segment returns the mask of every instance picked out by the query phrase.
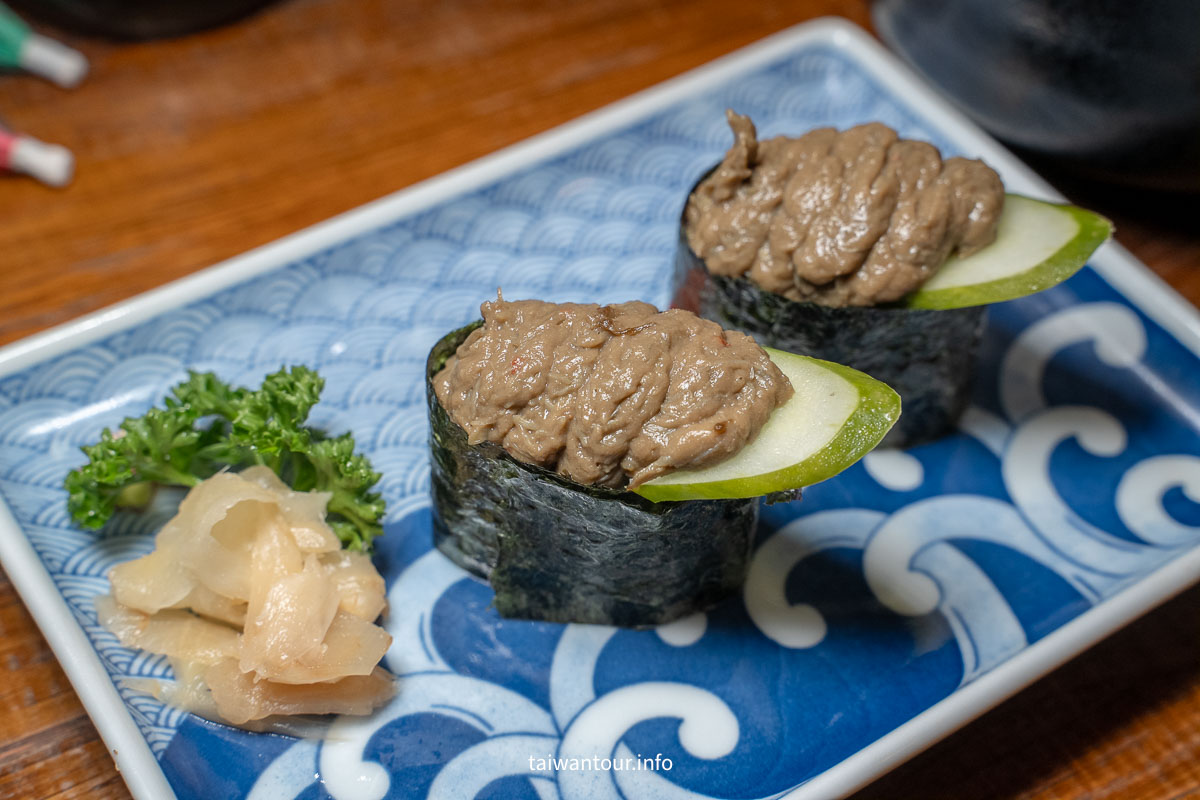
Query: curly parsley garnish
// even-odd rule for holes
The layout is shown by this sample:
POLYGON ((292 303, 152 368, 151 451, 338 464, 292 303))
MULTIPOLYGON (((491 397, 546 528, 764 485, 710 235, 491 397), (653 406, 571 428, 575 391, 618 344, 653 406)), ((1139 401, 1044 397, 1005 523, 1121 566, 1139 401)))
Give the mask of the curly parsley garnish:
POLYGON ((68 511, 81 526, 94 529, 102 527, 118 507, 145 504, 150 484, 190 487, 226 468, 235 470, 253 465, 267 465, 295 490, 331 492, 327 520, 347 549, 369 551, 373 538, 381 533, 386 502, 372 489, 381 477, 362 454, 356 454, 350 433, 331 438, 303 424, 325 385, 323 379, 312 369, 298 366, 268 375, 258 391, 228 386, 212 373, 189 372, 189 379, 173 388, 163 408, 152 408, 142 417, 125 419, 115 433, 105 428, 98 443, 82 448, 90 463, 67 474, 68 511))

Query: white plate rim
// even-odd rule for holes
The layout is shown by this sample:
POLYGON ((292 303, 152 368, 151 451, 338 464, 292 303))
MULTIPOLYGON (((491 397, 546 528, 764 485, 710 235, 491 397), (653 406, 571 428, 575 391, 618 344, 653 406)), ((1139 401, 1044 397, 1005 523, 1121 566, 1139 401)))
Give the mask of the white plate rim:
MULTIPOLYGON (((773 61, 792 50, 816 43, 830 44, 859 65, 903 103, 965 149, 984 158, 1003 175, 1009 190, 1059 202, 1063 197, 947 101, 864 30, 843 18, 825 17, 796 25, 685 73, 499 151, 152 290, 0 348, 0 378, 131 327, 165 312, 311 255, 457 195, 477 189, 516 170, 542 162, 591 139, 627 125, 660 108, 773 61)), ((1163 565, 837 764, 783 795, 790 800, 813 800, 842 797, 862 787, 963 726, 1096 643, 1200 580, 1199 546, 1163 565)), ((83 630, 7 505, 0 501, 0 563, 55 653, 136 800, 174 798, 175 794, 83 630)), ((1194 353, 1200 356, 1200 312, 1118 243, 1109 241, 1089 264, 1127 299, 1194 353)))

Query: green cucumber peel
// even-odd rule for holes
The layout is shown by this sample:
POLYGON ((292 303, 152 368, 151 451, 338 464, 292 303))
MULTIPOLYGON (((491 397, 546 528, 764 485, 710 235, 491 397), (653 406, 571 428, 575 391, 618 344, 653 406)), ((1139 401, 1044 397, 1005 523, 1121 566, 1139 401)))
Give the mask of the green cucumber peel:
MULTIPOLYGON (((832 477, 852 465, 877 446, 900 416, 900 396, 885 384, 855 369, 831 362, 771 349, 763 348, 797 385, 796 376, 807 370, 823 370, 825 382, 834 379, 842 392, 853 392, 857 398, 837 428, 814 450, 797 462, 759 472, 763 463, 752 446, 764 437, 787 437, 789 428, 771 430, 770 419, 757 439, 734 456, 710 467, 693 470, 681 470, 652 480, 632 490, 652 502, 749 498, 802 488, 832 477), (746 474, 735 474, 743 468, 746 474)), ((785 411, 792 403, 811 404, 811 398, 803 397, 798 389, 797 395, 775 411, 773 417, 785 411)))
POLYGON ((1057 285, 1074 275, 1112 234, 1113 224, 1102 216, 1075 206, 1050 203, 1010 193, 1006 198, 995 243, 965 258, 951 257, 935 276, 901 302, 904 307, 920 309, 951 309, 990 304, 1023 297, 1057 285), (970 283, 971 273, 984 265, 988 267, 989 279, 970 283))

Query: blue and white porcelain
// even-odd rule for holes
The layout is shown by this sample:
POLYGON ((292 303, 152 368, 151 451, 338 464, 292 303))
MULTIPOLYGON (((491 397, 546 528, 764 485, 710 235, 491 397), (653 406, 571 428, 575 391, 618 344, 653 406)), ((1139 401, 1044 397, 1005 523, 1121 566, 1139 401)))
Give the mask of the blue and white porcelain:
POLYGON ((678 221, 686 190, 727 146, 726 106, 751 115, 765 135, 881 119, 907 135, 990 162, 1014 191, 1054 198, 1052 190, 941 102, 858 29, 825 20, 798 28, 571 125, 157 292, 0 352, 0 558, 50 640, 137 797, 376 800, 384 798, 816 798, 851 791, 1200 577, 1200 325, 1193 310, 1114 244, 1060 288, 991 308, 972 404, 955 436, 908 451, 880 451, 791 504, 766 506, 745 592, 711 611, 650 631, 503 620, 490 608, 491 592, 431 548, 422 370, 429 346, 446 331, 470 321, 500 286, 510 298, 666 304, 678 221), (92 603, 111 565, 145 552, 165 513, 119 519, 99 536, 71 527, 61 481, 102 427, 143 412, 191 367, 247 384, 290 362, 312 365, 328 380, 315 422, 333 431, 351 430, 381 472, 390 512, 375 558, 389 585, 390 668, 401 677, 396 701, 371 718, 335 720, 321 742, 242 732, 175 711, 129 688, 125 679, 169 674, 163 659, 121 647, 97 625, 92 603))

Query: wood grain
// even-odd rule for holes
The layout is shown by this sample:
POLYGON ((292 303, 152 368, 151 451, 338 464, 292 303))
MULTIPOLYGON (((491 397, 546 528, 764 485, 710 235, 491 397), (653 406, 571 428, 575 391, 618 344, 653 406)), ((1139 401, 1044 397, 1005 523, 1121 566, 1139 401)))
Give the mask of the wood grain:
MULTIPOLYGON (((71 38, 91 58, 94 71, 82 89, 68 94, 26 76, 0 81, 0 113, 11 127, 72 147, 78 158, 78 180, 68 190, 53 191, 16 177, 0 181, 0 342, 11 341, 177 278, 564 122, 805 19, 835 13, 869 24, 866 0, 597 0, 575 3, 546 0, 340 0, 292 0, 231 27, 173 41, 127 45, 71 38)), ((1200 795, 1200 590, 1193 589, 861 793, 863 799, 901 796, 1007 798, 1176 798, 1200 795)), ((8 581, 0 580, 0 798, 125 798, 129 795, 73 692, 8 581)), ((1088 201, 1117 220, 1120 240, 1193 302, 1200 301, 1200 233, 1142 204, 1101 197, 1088 201)))

